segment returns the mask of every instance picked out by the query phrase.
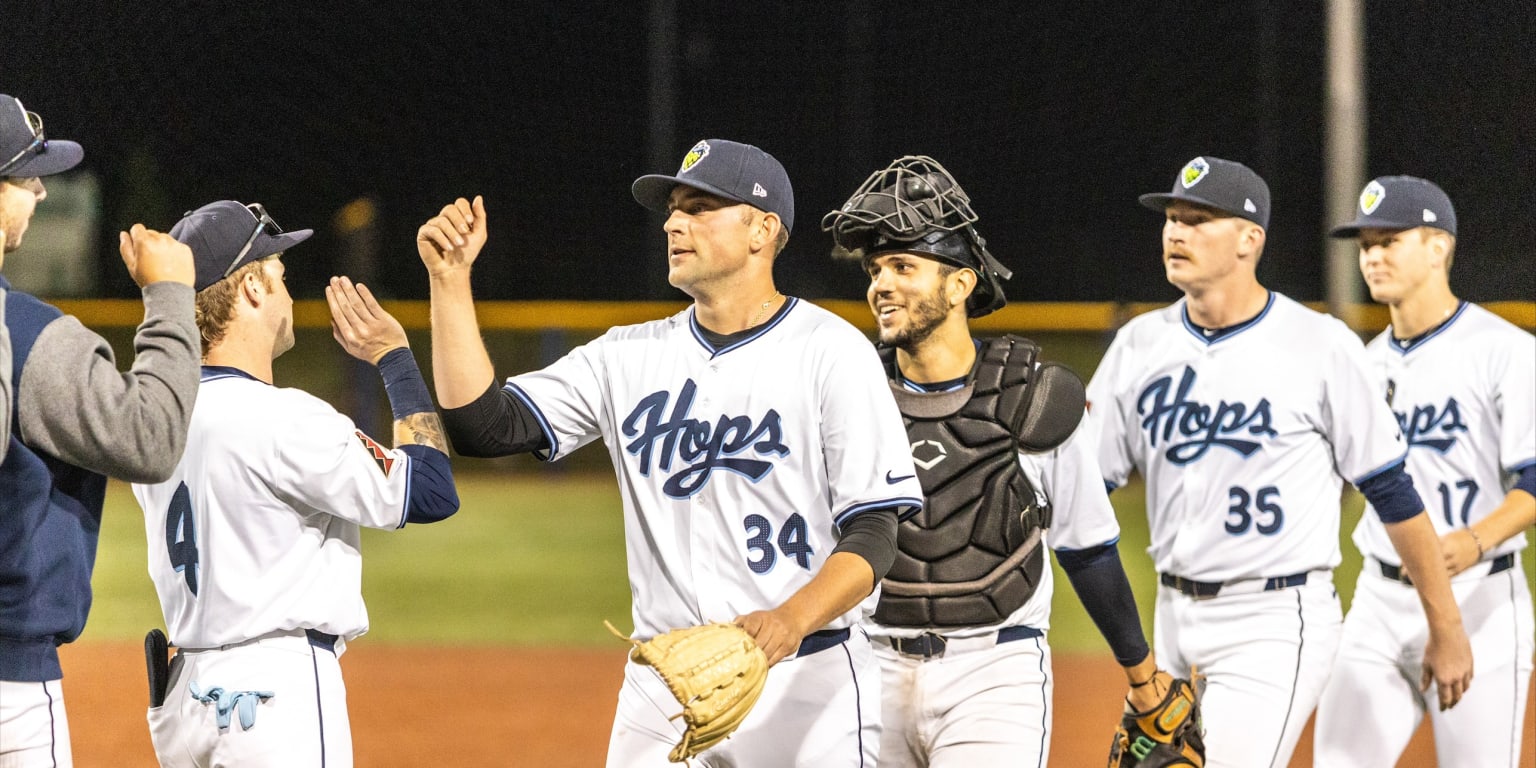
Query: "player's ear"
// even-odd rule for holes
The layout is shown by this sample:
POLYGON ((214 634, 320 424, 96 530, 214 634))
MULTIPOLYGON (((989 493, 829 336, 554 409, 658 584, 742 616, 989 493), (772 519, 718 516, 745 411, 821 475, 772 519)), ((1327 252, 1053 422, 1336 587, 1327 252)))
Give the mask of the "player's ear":
POLYGON ((760 251, 773 248, 782 227, 782 222, 777 214, 770 212, 764 212, 754 221, 750 244, 751 250, 760 251))
POLYGON ((951 273, 946 280, 947 286, 947 296, 950 307, 964 305, 977 285, 978 275, 974 270, 967 268, 962 268, 951 273))
POLYGON ((1424 236, 1432 258, 1431 265, 1443 268, 1448 268, 1448 262, 1447 257, 1450 251, 1451 241, 1449 235, 1442 230, 1434 229, 1426 227, 1424 236))
POLYGON ((1248 225, 1240 237, 1241 248, 1239 253, 1251 256, 1256 264, 1265 246, 1266 234, 1264 229, 1256 225, 1248 225))
POLYGON ((240 279, 240 293, 251 306, 259 307, 263 301, 266 293, 266 286, 260 273, 254 270, 243 270, 240 279))

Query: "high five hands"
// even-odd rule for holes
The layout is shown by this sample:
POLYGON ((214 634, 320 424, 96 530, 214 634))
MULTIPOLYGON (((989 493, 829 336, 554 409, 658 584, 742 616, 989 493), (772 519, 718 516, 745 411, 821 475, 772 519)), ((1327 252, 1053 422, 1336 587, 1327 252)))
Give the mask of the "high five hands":
POLYGON ((486 241, 488 234, 483 197, 476 195, 472 203, 462 197, 443 208, 438 215, 418 228, 416 241, 418 252, 431 277, 437 277, 460 270, 469 270, 486 241))

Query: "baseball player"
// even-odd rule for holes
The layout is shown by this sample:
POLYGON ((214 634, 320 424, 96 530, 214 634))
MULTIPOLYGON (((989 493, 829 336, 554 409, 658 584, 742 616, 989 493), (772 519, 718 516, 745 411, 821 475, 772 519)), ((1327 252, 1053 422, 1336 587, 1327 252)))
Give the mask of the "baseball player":
POLYGON ((1468 628, 1479 681, 1453 710, 1438 711, 1417 687, 1416 672, 1425 652, 1426 626, 1409 574, 1378 518, 1367 513, 1354 531, 1353 540, 1367 560, 1358 581, 1333 673, 1319 704, 1314 754, 1319 767, 1394 763, 1428 709, 1440 766, 1515 766, 1519 760, 1534 641, 1532 598, 1518 562, 1527 530, 1536 524, 1536 339, 1486 310, 1456 298, 1448 283, 1458 223, 1450 199, 1435 183, 1409 176, 1386 176, 1370 181, 1360 195, 1357 218, 1332 230, 1335 237, 1358 238, 1362 273, 1374 299, 1390 306, 1391 326, 1366 346, 1370 365, 1408 441, 1407 469, 1425 494, 1457 602, 1468 628), (1358 719, 1348 714, 1367 711, 1372 717, 1358 719))
MULTIPOLYGON (((145 318, 134 336, 135 357, 128 373, 120 372, 108 342, 53 306, 14 288, 0 276, 4 333, 9 339, 9 361, 0 365, 0 422, 5 426, 0 465, 0 764, 10 768, 71 766, 72 759, 57 647, 79 637, 91 604, 91 581, 107 476, 148 482, 168 476, 182 452, 197 386, 197 338, 193 315, 193 259, 186 248, 166 235, 137 226, 120 236, 120 254, 143 295, 145 318)), ((0 259, 20 247, 36 205, 47 196, 41 177, 74 168, 84 153, 77 143, 46 137, 42 119, 11 96, 0 96, 0 259)))
MULTIPOLYGON (((0 372, 11 370, 12 356, 9 329, 4 321, 5 311, 6 289, 0 286, 0 372)), ((10 415, 12 411, 12 398, 10 376, 0 375, 0 434, 10 435, 10 415)), ((3 463, 9 447, 9 438, 0 442, 0 465, 3 463)))
POLYGON ((149 565, 171 640, 180 649, 166 670, 164 646, 149 651, 151 703, 147 719, 161 766, 351 766, 352 752, 345 691, 338 662, 347 642, 369 629, 361 594, 360 526, 389 529, 445 519, 459 507, 442 427, 400 324, 379 307, 366 287, 333 277, 326 290, 336 339, 350 355, 378 366, 393 411, 395 448, 387 448, 356 428, 353 421, 304 391, 273 386, 272 361, 293 346, 292 301, 286 287, 281 253, 309 237, 310 229, 284 233, 261 206, 226 200, 204 205, 178 222, 171 234, 191 247, 195 257, 198 325, 203 341, 203 372, 185 456, 165 482, 132 486, 144 513, 149 565))
POLYGON ((1471 681, 1471 655, 1429 518, 1404 468, 1405 442, 1368 369, 1359 340, 1343 324, 1263 287, 1255 277, 1270 212, 1269 187, 1242 163, 1202 156, 1183 166, 1169 193, 1141 195, 1141 204, 1164 212, 1163 259, 1168 279, 1186 295, 1170 307, 1135 318, 1118 332, 1087 389, 1093 418, 1101 424, 1100 463, 1108 485, 1123 486, 1133 468, 1146 480, 1152 557, 1160 575, 1154 637, 1158 659, 1178 675, 1196 668, 1208 677, 1204 711, 1209 766, 1285 766, 1326 682, 1343 622, 1331 572, 1340 559, 1337 543, 1341 475, 1369 499, 1391 543, 1414 574, 1426 573, 1417 586, 1430 627, 1422 675, 1436 683, 1441 707, 1453 706, 1471 681))
MULTIPOLYGON (((718 621, 741 624, 774 664, 757 705, 734 736, 699 755, 703 766, 872 766, 879 743, 878 671, 860 622, 874 608, 876 586, 890 564, 898 517, 921 507, 921 493, 895 406, 874 351, 859 331, 822 309, 776 291, 771 268, 793 225, 793 196, 780 162, 755 146, 711 138, 691 147, 675 175, 644 175, 631 190, 642 206, 667 213, 669 281, 694 299, 691 307, 669 318, 611 330, 548 367, 498 383, 476 327, 468 274, 488 231, 483 203, 459 200, 421 228, 417 244, 431 276, 434 378, 450 436, 461 454, 485 456, 530 451, 551 461, 601 437, 613 461, 622 496, 636 639, 645 640, 673 628, 718 621)), ((608 751, 608 766, 662 766, 683 728, 673 696, 649 668, 627 664, 608 751)))
POLYGON ((929 156, 907 156, 872 174, 842 207, 825 215, 822 226, 833 233, 840 252, 858 258, 871 278, 866 297, 875 316, 889 383, 905 419, 912 455, 927 501, 922 513, 901 523, 895 564, 885 578, 871 630, 883 678, 881 766, 1046 765, 1049 750, 1053 677, 1046 635, 1053 584, 1041 545, 1046 538, 1127 674, 1130 705, 1139 712, 1155 708, 1170 685, 1148 648, 1116 545, 1120 532, 1097 466, 1095 434, 1079 424, 1083 415, 1083 384, 1065 368, 1036 362, 1037 347, 1015 336, 982 341, 972 337, 967 318, 985 315, 1007 304, 1001 281, 1012 274, 987 251, 967 196, 947 170, 929 156))

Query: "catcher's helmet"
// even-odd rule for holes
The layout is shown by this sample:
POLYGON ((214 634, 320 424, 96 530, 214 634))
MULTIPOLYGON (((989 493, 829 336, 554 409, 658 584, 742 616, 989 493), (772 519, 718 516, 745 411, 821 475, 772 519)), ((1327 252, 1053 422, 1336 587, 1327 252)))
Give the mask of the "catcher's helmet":
POLYGON ((833 255, 865 260, 884 253, 897 252, 920 253, 952 265, 973 270, 978 276, 977 284, 966 304, 969 317, 982 317, 1007 304, 1001 280, 1011 279, 1012 273, 987 251, 985 241, 972 225, 979 219, 970 206, 969 198, 946 169, 930 156, 903 156, 884 169, 873 173, 840 209, 829 212, 821 221, 822 230, 831 232, 837 247, 833 255))

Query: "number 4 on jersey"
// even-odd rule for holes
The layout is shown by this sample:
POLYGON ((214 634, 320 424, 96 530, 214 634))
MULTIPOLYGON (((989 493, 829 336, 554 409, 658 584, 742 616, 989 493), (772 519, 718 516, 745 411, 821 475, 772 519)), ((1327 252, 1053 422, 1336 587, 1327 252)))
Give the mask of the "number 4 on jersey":
POLYGON ((176 572, 182 573, 189 589, 195 597, 198 592, 198 568, 199 558, 197 546, 193 511, 190 501, 190 495, 185 483, 180 483, 172 496, 166 518, 165 528, 167 549, 170 562, 176 572))

